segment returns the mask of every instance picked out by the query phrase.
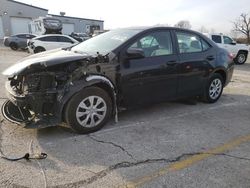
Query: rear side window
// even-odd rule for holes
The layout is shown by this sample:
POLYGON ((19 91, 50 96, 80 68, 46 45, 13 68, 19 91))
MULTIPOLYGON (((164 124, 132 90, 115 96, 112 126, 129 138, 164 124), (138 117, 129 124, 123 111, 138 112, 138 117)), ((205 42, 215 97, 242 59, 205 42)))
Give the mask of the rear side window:
POLYGON ((33 35, 30 35, 30 38, 35 38, 37 36, 33 35))
POLYGON ((212 35, 212 40, 216 43, 222 43, 222 40, 220 35, 212 35))
POLYGON ((46 36, 48 37, 44 37, 37 39, 37 40, 49 42, 58 42, 57 39, 57 37, 55 36, 46 36))
POLYGON ((200 52, 208 50, 211 46, 203 39, 197 35, 189 33, 183 32, 176 32, 177 36, 177 37, 179 48, 180 53, 189 53, 200 52))

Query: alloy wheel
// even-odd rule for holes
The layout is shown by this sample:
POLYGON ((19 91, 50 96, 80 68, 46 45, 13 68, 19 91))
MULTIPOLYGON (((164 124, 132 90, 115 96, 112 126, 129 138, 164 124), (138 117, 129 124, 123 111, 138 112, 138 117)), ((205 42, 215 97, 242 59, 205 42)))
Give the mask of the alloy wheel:
POLYGON ((213 80, 210 85, 209 90, 209 94, 210 98, 214 100, 218 98, 220 96, 222 89, 222 83, 220 79, 217 78, 213 80))

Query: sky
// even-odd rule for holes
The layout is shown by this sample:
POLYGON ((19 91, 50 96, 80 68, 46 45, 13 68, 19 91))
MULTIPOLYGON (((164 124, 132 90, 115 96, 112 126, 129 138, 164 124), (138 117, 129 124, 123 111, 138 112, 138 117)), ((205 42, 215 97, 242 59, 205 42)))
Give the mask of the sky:
POLYGON ((50 14, 58 14, 61 12, 66 12, 66 16, 69 16, 104 20, 104 29, 111 29, 134 26, 148 26, 160 24, 164 25, 165 24, 172 26, 181 20, 188 20, 191 24, 193 30, 198 30, 203 26, 211 32, 212 28, 215 32, 222 33, 230 33, 232 28, 232 22, 239 17, 241 13, 250 13, 250 0, 122 0, 124 1, 118 0, 71 0, 67 1, 63 0, 16 0, 18 1, 43 8, 48 9, 50 14))

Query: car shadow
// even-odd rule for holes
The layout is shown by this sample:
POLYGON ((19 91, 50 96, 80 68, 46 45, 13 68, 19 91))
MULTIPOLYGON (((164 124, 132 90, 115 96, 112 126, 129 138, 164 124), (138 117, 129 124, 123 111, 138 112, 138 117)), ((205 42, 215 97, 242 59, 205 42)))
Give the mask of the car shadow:
MULTIPOLYGON (((250 101, 250 96, 242 95, 238 95, 224 94, 221 98, 217 103, 211 104, 206 104, 198 101, 196 105, 190 104, 186 104, 186 102, 181 101, 164 103, 151 106, 146 108, 134 109, 129 111, 125 111, 119 114, 119 122, 115 123, 114 119, 111 119, 103 129, 89 135, 80 135, 75 133, 70 129, 63 126, 59 126, 41 129, 37 130, 37 139, 42 149, 50 155, 64 163, 75 164, 78 158, 79 153, 86 154, 93 157, 86 157, 86 160, 80 157, 76 165, 81 165, 98 164, 103 165, 103 157, 99 157, 101 153, 104 154, 100 156, 106 156, 112 155, 107 148, 111 148, 108 146, 105 151, 103 144, 95 141, 90 136, 98 136, 111 133, 112 134, 121 133, 123 130, 138 126, 141 124, 150 122, 152 125, 156 121, 161 118, 170 119, 176 116, 176 114, 181 115, 185 115, 191 111, 193 112, 205 110, 208 108, 216 108, 220 106, 224 106, 228 104, 232 104, 240 100, 245 100, 250 101)), ((130 158, 125 158, 128 160, 130 158)))
MULTIPOLYGON (((48 158, 42 162, 46 169, 63 173, 65 166, 74 173, 78 170, 87 169, 87 171, 95 171, 87 175, 91 176, 95 176, 95 173, 100 172, 122 162, 135 162, 135 159, 130 156, 140 156, 136 160, 141 160, 148 158, 147 153, 152 153, 145 151, 137 151, 134 147, 134 141, 137 148, 142 143, 150 144, 147 139, 150 135, 154 138, 158 138, 158 135, 152 135, 150 134, 158 134, 165 137, 171 137, 171 132, 168 132, 168 126, 161 126, 157 132, 157 121, 162 118, 167 121, 171 119, 171 123, 178 123, 179 119, 175 117, 177 113, 181 117, 182 115, 188 117, 191 112, 199 116, 203 111, 209 113, 217 109, 222 109, 226 110, 227 106, 236 105, 239 103, 250 103, 250 96, 244 95, 223 94, 221 98, 217 103, 211 104, 206 104, 198 101, 196 105, 185 104, 187 103, 182 101, 164 103, 142 108, 134 109, 129 111, 125 111, 119 114, 119 122, 116 123, 111 119, 103 129, 89 135, 80 135, 75 133, 69 129, 62 126, 41 129, 37 131, 37 140, 41 149, 48 154, 48 158), (124 139, 120 140, 121 134, 124 139), (146 155, 141 155, 141 152, 146 155), (210 109, 210 111, 205 110, 210 109)), ((115 175, 127 179, 127 174, 123 171, 118 171, 115 175)), ((169 150, 167 154, 165 150, 162 154, 159 150, 159 156, 152 156, 156 158, 160 156, 164 153, 165 157, 171 155, 173 151, 169 150)), ((141 169, 140 165, 133 167, 135 171, 146 168, 150 168, 150 166, 145 166, 141 169)), ((83 178, 79 183, 84 183, 87 178, 83 178)), ((68 185, 74 185, 74 182, 68 185)), ((170 144, 172 148, 174 146, 170 144)))

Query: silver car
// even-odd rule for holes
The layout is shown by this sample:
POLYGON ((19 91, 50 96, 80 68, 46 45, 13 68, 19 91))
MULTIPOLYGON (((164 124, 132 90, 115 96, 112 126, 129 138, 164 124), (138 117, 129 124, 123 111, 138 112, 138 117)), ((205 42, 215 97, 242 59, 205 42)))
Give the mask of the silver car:
POLYGON ((26 49, 27 47, 27 40, 36 37, 36 35, 32 34, 26 34, 28 33, 24 34, 26 33, 22 34, 13 35, 9 37, 4 37, 4 41, 3 42, 5 46, 9 47, 13 50, 18 50, 19 48, 22 49, 26 49))

